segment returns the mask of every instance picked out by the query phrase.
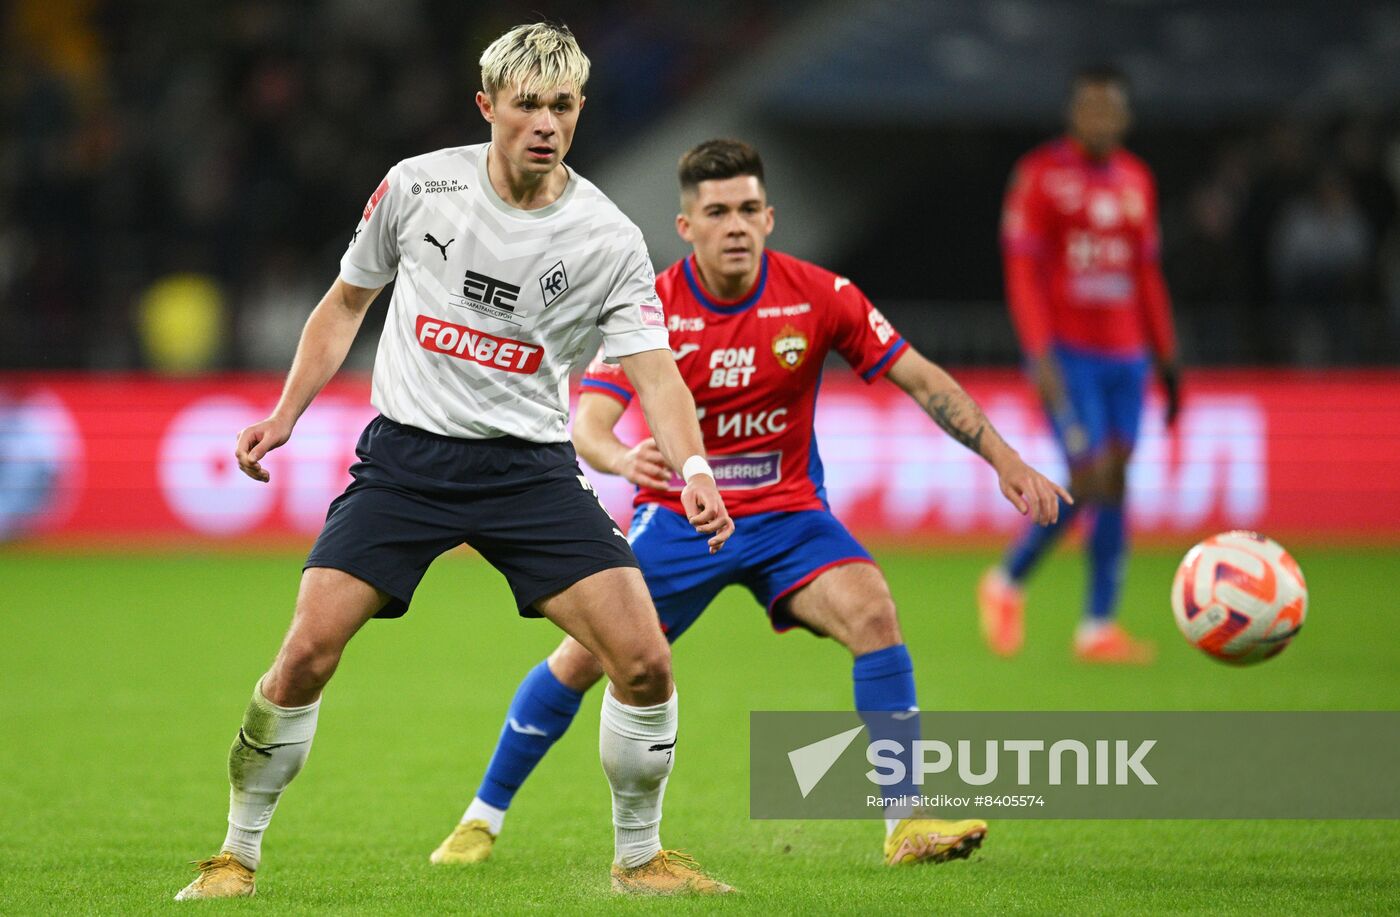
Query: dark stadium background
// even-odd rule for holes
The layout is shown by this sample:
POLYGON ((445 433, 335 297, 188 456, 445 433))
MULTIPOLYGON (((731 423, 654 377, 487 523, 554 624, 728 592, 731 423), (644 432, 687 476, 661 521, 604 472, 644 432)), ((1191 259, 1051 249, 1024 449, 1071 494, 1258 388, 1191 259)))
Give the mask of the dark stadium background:
POLYGON ((0 368, 152 369, 138 303, 163 276, 193 271, 214 283, 223 333, 205 361, 212 368, 283 369, 302 314, 328 283, 363 200, 392 162, 430 148, 482 141, 488 134, 472 103, 480 48, 507 25, 546 11, 569 23, 594 61, 587 110, 569 161, 619 199, 642 225, 659 263, 681 252, 669 222, 671 167, 682 149, 715 131, 754 138, 769 155, 780 227, 773 243, 850 274, 912 339, 936 358, 957 364, 1014 363, 1015 345, 1002 309, 996 225, 1000 194, 1014 158, 1059 128, 1066 80, 1077 65, 1108 59, 1132 77, 1138 125, 1129 143, 1158 170, 1164 214, 1165 257, 1188 364, 1393 365, 1400 357, 1400 238, 1395 234, 1400 143, 1400 8, 1385 2, 951 2, 591 2, 551 4, 344 0, 204 3, 17 0, 5 10, 0 119, 0 368), (1299 265, 1294 242, 1321 233, 1334 243, 1299 265))

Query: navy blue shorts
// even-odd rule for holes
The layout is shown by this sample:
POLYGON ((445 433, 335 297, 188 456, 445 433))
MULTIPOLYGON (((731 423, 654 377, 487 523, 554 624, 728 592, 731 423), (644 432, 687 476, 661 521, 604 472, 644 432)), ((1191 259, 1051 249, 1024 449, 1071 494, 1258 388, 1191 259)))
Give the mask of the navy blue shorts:
POLYGON ((681 514, 653 503, 638 508, 628 534, 668 640, 674 641, 689 628, 723 588, 734 583, 744 585, 768 614, 773 629, 782 632, 803 625, 787 612, 787 598, 830 568, 853 562, 874 563, 869 554, 830 512, 820 510, 760 513, 735 519, 735 532, 717 554, 708 554, 707 536, 697 533, 681 514))
POLYGON ((534 603, 604 569, 639 566, 634 553, 579 468, 571 443, 534 443, 510 437, 476 440, 448 437, 405 426, 380 416, 368 423, 357 444, 358 461, 350 467, 353 483, 331 503, 324 527, 304 566, 336 568, 363 580, 392 597, 376 617, 403 616, 429 564, 441 554, 463 543, 470 545, 507 578, 521 616, 540 617, 534 603))

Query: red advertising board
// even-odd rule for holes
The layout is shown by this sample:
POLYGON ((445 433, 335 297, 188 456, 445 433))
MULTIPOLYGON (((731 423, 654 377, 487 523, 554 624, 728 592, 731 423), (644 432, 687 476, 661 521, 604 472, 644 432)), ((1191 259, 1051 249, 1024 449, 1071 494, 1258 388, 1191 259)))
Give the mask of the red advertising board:
MULTIPOLYGON (((263 485, 243 477, 232 458, 235 433, 268 413, 279 393, 280 377, 248 375, 163 379, 141 376, 11 375, 0 377, 0 534, 56 543, 77 540, 115 544, 159 540, 309 541, 319 529, 328 503, 345 486, 358 432, 373 415, 366 378, 339 380, 327 388, 302 418, 291 441, 265 461, 273 480, 263 485)), ((1253 528, 1281 538, 1400 539, 1400 371, 1297 373, 1202 371, 1190 375, 1185 409, 1174 431, 1163 430, 1160 403, 1151 398, 1129 482, 1129 509, 1137 532, 1177 536, 1237 527, 1253 528)), ((818 408, 818 439, 831 506, 859 535, 907 540, 1002 536, 1023 524, 999 494, 990 468, 939 431, 912 401, 887 382, 867 386, 847 374, 833 372, 823 385, 818 408)), ((1064 468, 1026 384, 1015 372, 966 370, 956 373, 1004 435, 1033 463, 1061 478, 1064 468)), ((628 485, 618 479, 590 474, 605 502, 622 523, 630 516, 628 485)), ((635 405, 624 417, 619 434, 628 441, 640 436, 641 414, 635 405)))

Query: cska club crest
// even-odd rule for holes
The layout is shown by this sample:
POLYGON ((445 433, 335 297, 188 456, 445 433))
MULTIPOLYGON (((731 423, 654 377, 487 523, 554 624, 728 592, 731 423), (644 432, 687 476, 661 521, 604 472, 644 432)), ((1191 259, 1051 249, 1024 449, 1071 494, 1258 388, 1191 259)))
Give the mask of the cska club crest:
POLYGON ((772 341, 772 351, 781 366, 790 371, 795 370, 801 365, 805 358, 808 348, 808 340, 804 333, 787 324, 772 341))

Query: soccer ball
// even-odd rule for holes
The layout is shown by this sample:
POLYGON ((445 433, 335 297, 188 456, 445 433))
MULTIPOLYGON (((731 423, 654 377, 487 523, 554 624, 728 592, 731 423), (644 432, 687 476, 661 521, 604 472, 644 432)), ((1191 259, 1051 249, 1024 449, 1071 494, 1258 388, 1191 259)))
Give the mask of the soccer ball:
POLYGON ((1308 595, 1302 572, 1292 557, 1277 542, 1253 532, 1232 531, 1212 536, 1191 548, 1179 565, 1172 585, 1171 600, 1176 623, 1188 642, 1221 661, 1242 666, 1262 661, 1280 653, 1300 630, 1306 614, 1308 595))

